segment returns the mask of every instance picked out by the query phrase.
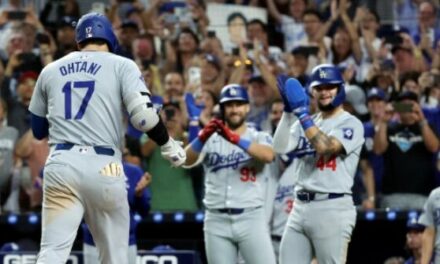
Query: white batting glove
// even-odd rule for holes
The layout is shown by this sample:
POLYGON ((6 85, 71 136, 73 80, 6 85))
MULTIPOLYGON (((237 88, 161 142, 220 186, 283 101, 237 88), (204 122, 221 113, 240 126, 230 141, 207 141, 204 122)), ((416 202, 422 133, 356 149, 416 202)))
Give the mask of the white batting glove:
POLYGON ((171 162, 172 165, 176 167, 180 166, 184 164, 186 160, 186 153, 182 147, 182 142, 178 141, 175 141, 171 136, 168 141, 168 142, 161 146, 161 153, 164 158, 171 162))

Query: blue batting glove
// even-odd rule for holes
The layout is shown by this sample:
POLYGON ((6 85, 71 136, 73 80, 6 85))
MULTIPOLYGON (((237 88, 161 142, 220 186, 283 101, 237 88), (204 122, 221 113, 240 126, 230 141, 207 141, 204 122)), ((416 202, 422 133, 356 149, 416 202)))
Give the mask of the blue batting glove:
POLYGON ((292 111, 291 107, 290 107, 288 102, 286 98, 285 89, 285 84, 288 78, 288 76, 283 74, 281 74, 277 76, 277 86, 282 99, 284 104, 284 112, 288 112, 291 113, 292 111))
POLYGON ((284 91, 285 89, 286 98, 292 110, 300 107, 308 107, 308 97, 304 90, 304 89, 297 79, 293 78, 289 78, 286 83, 284 91))
POLYGON ((190 93, 186 93, 185 96, 185 101, 187 109, 188 114, 190 119, 194 120, 195 119, 199 119, 200 113, 201 115, 202 108, 196 105, 195 100, 192 94, 190 93))
POLYGON ((293 78, 289 78, 286 83, 285 88, 286 97, 290 107, 293 109, 293 113, 297 116, 304 130, 304 131, 315 125, 309 113, 309 100, 308 96, 305 92, 304 89, 297 79, 293 78))

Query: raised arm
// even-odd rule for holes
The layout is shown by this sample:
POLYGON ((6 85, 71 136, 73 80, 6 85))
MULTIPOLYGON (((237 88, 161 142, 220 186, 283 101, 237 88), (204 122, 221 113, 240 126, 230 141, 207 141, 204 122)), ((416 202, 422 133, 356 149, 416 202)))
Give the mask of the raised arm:
POLYGON ((274 2, 274 0, 267 0, 267 6, 269 13, 269 15, 273 17, 274 20, 278 23, 282 23, 282 15, 277 8, 274 2))

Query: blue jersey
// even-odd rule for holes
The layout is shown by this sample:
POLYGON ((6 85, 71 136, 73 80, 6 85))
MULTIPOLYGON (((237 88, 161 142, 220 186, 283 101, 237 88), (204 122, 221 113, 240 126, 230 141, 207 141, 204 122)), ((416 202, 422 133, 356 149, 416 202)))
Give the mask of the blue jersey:
MULTIPOLYGON (((135 188, 139 180, 140 180, 144 173, 141 168, 135 165, 124 162, 123 164, 124 172, 126 176, 127 186, 127 196, 130 208, 130 224, 129 241, 129 245, 133 245, 136 244, 136 232, 137 222, 134 218, 135 213, 139 213, 142 217, 146 217, 150 209, 150 201, 151 195, 149 190, 147 187, 143 192, 142 196, 138 197, 135 194, 135 188)), ((83 239, 84 243, 90 245, 95 245, 91 234, 86 224, 83 224, 83 239)))
POLYGON ((376 155, 373 151, 373 145, 375 132, 374 125, 371 121, 370 121, 363 123, 364 128, 365 146, 367 157, 373 169, 376 189, 376 191, 380 192, 382 188, 382 180, 384 167, 384 163, 383 156, 381 155, 376 155))

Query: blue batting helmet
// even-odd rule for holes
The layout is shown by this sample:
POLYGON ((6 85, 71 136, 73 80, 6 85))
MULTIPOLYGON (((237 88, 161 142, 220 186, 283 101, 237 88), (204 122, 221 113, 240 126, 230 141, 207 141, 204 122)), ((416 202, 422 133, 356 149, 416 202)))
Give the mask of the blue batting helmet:
POLYGON ((248 94, 246 90, 243 86, 236 84, 231 84, 224 86, 222 90, 221 89, 220 99, 219 101, 220 105, 230 101, 240 101, 244 102, 249 103, 249 98, 248 94))
POLYGON ((87 40, 92 39, 100 39, 106 41, 108 45, 110 52, 115 52, 118 45, 118 42, 116 36, 113 31, 111 22, 107 18, 105 15, 97 13, 88 13, 80 18, 77 24, 76 29, 76 42, 79 44, 87 40))
POLYGON ((345 98, 344 80, 340 71, 337 67, 327 64, 322 64, 324 65, 319 65, 315 67, 312 71, 311 75, 311 79, 309 87, 311 89, 316 86, 328 84, 333 84, 338 86, 338 92, 331 104, 335 107, 340 105, 344 102, 345 98))

